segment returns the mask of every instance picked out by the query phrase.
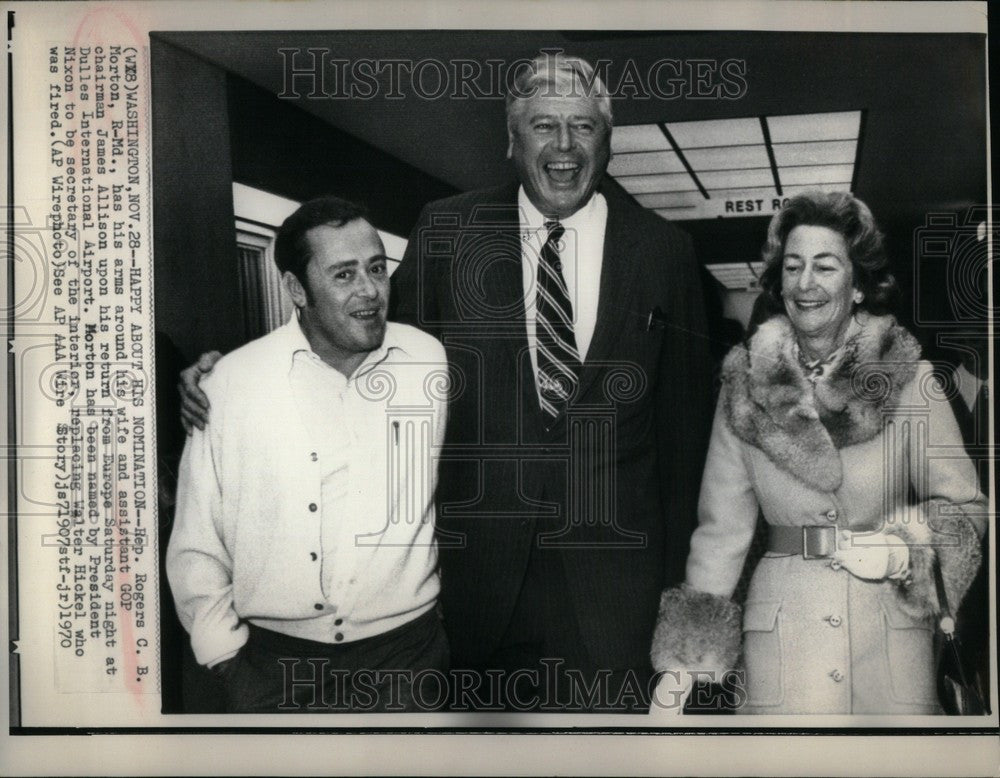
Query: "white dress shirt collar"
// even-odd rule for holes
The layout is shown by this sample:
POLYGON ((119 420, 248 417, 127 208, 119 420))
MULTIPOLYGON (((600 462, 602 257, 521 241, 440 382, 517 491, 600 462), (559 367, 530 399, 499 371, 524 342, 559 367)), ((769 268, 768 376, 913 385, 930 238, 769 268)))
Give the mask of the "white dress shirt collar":
POLYGON ((570 216, 557 220, 543 215, 529 198, 523 186, 518 188, 518 206, 520 210, 521 220, 520 224, 522 233, 532 234, 542 229, 547 222, 557 221, 568 231, 578 231, 589 230, 598 219, 603 224, 607 214, 605 198, 599 192, 594 192, 588 201, 579 209, 570 216))
MULTIPOLYGON (((296 309, 287 322, 276 330, 280 339, 279 348, 290 370, 296 353, 304 352, 312 360, 323 361, 311 347, 299 321, 298 311, 296 309)), ((375 365, 385 360, 391 349, 399 349, 404 353, 408 353, 393 322, 388 322, 384 339, 381 345, 369 353, 358 368, 347 380, 353 380, 367 372, 375 365)))

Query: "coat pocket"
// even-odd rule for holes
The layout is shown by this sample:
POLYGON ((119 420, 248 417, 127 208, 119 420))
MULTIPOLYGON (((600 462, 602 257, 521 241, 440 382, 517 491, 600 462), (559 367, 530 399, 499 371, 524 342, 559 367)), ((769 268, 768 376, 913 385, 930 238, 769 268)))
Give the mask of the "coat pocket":
POLYGON ((781 705, 784 698, 783 650, 781 636, 780 613, 781 601, 748 601, 744 607, 744 659, 746 674, 748 705, 760 707, 781 705))
POLYGON ((933 704, 937 702, 936 683, 933 644, 933 625, 930 620, 913 618, 899 608, 895 594, 889 593, 879 597, 885 629, 884 658, 892 699, 899 703, 933 704))

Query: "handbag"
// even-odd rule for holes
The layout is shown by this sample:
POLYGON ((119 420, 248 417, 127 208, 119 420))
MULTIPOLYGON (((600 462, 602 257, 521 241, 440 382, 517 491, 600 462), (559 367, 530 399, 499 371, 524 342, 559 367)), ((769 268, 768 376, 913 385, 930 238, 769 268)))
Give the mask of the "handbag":
POLYGON ((968 667, 956 629, 956 623, 948 602, 939 561, 935 554, 932 565, 940 611, 938 622, 939 631, 936 636, 937 650, 937 689, 941 705, 947 715, 977 716, 989 714, 985 685, 979 672, 968 667))

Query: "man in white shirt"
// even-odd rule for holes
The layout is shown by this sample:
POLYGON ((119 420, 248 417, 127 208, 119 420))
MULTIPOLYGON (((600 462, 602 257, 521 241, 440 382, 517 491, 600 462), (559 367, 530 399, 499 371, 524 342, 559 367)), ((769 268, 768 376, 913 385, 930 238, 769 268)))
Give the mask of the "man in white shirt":
POLYGON ((229 711, 426 710, 438 707, 448 665, 447 643, 435 608, 439 589, 434 522, 435 458, 445 430, 445 396, 434 388, 447 381, 447 361, 439 341, 407 325, 386 322, 389 288, 383 243, 358 206, 329 196, 305 203, 280 227, 275 259, 297 309, 289 323, 223 358, 202 385, 213 405, 213 424, 189 437, 180 467, 176 521, 168 549, 167 570, 182 623, 190 633, 195 657, 225 680, 229 711))

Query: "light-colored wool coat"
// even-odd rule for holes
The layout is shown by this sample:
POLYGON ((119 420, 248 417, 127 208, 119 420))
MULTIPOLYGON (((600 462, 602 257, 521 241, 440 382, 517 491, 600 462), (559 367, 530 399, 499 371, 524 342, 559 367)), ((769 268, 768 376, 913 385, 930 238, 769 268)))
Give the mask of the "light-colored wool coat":
POLYGON ((742 649, 748 699, 744 713, 881 713, 914 714, 938 712, 932 640, 937 600, 930 563, 935 553, 940 559, 951 607, 956 610, 980 563, 979 540, 986 527, 987 506, 944 393, 914 338, 889 317, 859 316, 843 350, 813 388, 797 359, 793 327, 784 315, 762 324, 747 348, 739 345, 727 356, 699 505, 699 526, 693 536, 684 586, 664 592, 651 654, 657 670, 701 670, 720 674, 737 664, 741 643, 739 608, 731 600, 753 537, 759 508, 770 526, 826 525, 857 532, 885 527, 910 546, 911 583, 863 580, 826 560, 768 552, 754 571, 742 617, 742 649))

